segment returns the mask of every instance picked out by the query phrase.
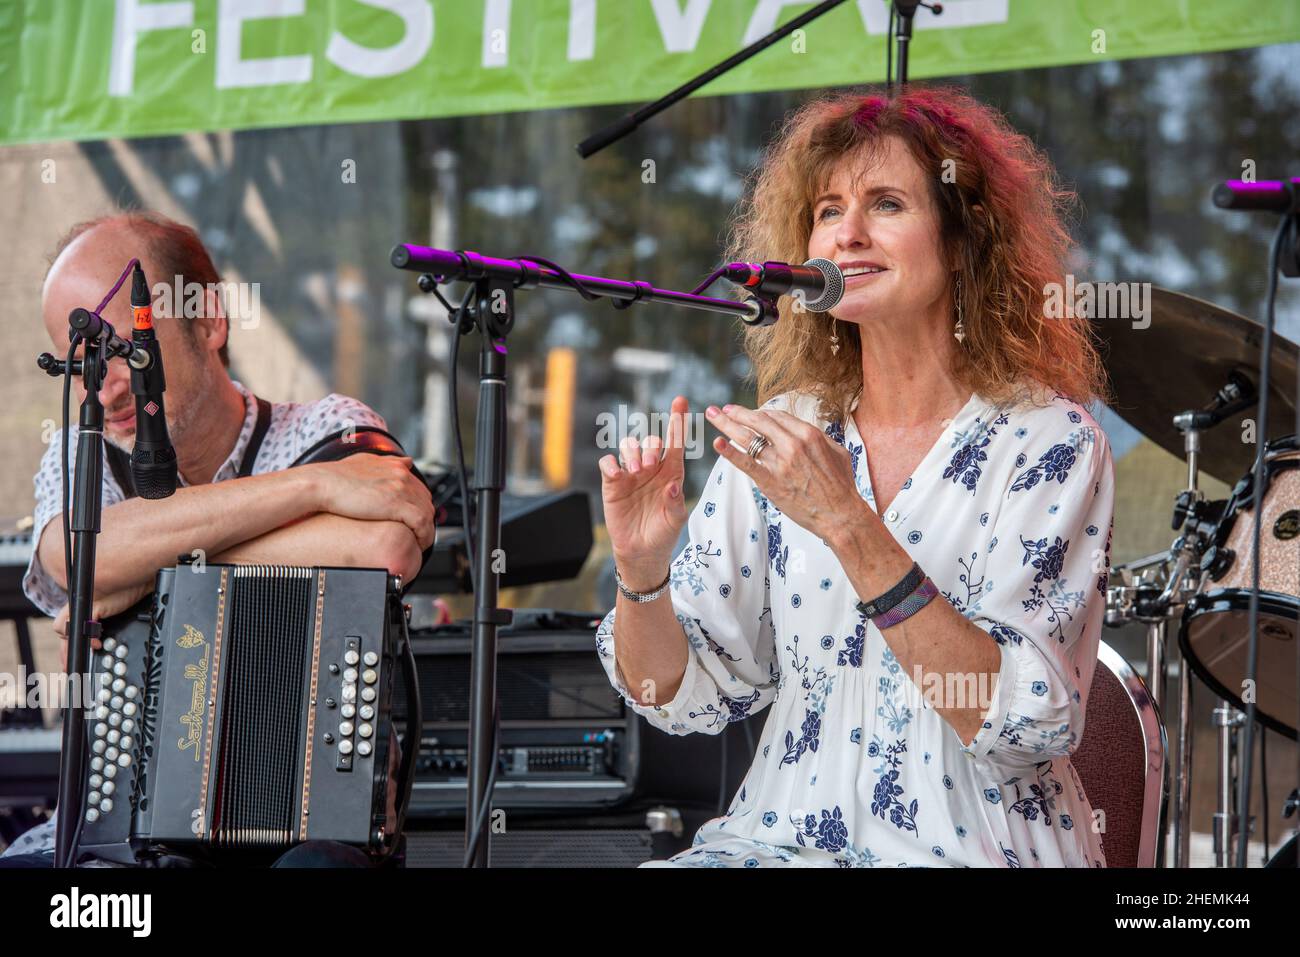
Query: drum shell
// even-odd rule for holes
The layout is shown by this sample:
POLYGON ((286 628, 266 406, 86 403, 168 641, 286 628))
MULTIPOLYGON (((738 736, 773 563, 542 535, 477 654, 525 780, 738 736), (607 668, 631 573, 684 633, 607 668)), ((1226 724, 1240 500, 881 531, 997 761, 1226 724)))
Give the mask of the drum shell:
MULTIPOLYGON (((1265 469, 1270 478, 1264 497, 1260 544, 1259 639, 1255 703, 1257 718, 1266 726, 1295 739, 1297 699, 1296 670, 1297 619, 1300 611, 1300 453, 1292 436, 1265 446, 1265 469)), ((1248 612, 1251 589, 1254 504, 1253 480, 1247 475, 1235 487, 1213 539, 1218 554, 1232 553, 1217 579, 1207 579, 1184 613, 1178 637, 1182 653, 1194 672, 1215 692, 1244 711, 1243 688, 1248 647, 1248 612)))

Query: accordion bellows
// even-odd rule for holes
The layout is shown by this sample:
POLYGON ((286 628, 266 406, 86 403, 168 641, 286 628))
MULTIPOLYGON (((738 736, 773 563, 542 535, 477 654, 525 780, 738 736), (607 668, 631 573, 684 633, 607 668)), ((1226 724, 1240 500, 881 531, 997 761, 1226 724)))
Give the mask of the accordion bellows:
POLYGON ((159 571, 154 595, 131 612, 105 624, 103 650, 94 656, 91 678, 97 690, 95 713, 87 722, 86 802, 80 850, 113 860, 133 861, 164 850, 273 850, 309 840, 335 840, 378 851, 385 841, 394 649, 403 613, 395 584, 383 570, 276 566, 182 565, 159 571))

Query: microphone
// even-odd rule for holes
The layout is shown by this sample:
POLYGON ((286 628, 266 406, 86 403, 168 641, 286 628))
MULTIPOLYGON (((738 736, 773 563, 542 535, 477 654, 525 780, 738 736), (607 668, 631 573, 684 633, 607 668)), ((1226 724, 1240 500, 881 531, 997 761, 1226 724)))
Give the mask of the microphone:
POLYGON ((1217 207, 1224 209, 1270 211, 1287 214, 1300 210, 1300 177, 1288 180, 1250 182, 1238 180, 1231 180, 1215 185, 1212 194, 1212 200, 1217 207))
POLYGON ((803 300, 804 308, 813 312, 827 312, 839 303, 844 291, 844 276, 834 262, 824 258, 814 258, 799 266, 778 262, 751 263, 732 262, 723 268, 722 277, 763 296, 774 297, 792 293, 803 300))
POLYGON ((131 339, 138 351, 148 355, 149 361, 141 367, 132 362, 131 389, 136 398, 135 444, 131 457, 132 477, 138 494, 145 499, 165 498, 173 494, 177 486, 177 467, 175 451, 170 440, 166 422, 163 396, 165 384, 161 352, 153 329, 151 299, 143 270, 137 261, 133 271, 131 301, 134 323, 131 339))

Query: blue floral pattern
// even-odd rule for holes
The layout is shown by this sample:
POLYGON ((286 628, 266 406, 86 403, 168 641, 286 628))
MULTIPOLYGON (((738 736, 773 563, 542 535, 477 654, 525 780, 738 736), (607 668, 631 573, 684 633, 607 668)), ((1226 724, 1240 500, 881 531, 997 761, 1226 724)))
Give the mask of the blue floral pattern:
MULTIPOLYGON (((692 847, 670 861, 681 866, 752 867, 798 863, 826 866, 1105 866, 1100 834, 1078 824, 1093 814, 1069 764, 1087 695, 1079 676, 1091 672, 1104 615, 1106 574, 1096 571, 1104 529, 1107 568, 1113 520, 1113 477, 1107 440, 1087 411, 1058 393, 1042 403, 994 407, 974 396, 952 420, 891 501, 887 531, 926 570, 951 608, 990 637, 1004 660, 1011 659, 975 738, 960 737, 922 693, 918 670, 940 671, 942 662, 899 660, 893 637, 859 615, 854 587, 827 542, 792 520, 750 478, 719 457, 690 518, 686 545, 672 561, 669 595, 689 649, 686 668, 670 697, 640 699, 647 676, 622 673, 617 655, 615 611, 606 615, 595 635, 597 650, 611 682, 639 715, 669 734, 717 733, 770 707, 760 722, 753 767, 724 813, 701 827, 692 847)), ((851 415, 823 416, 812 397, 786 394, 763 407, 791 412, 848 450, 857 490, 874 511, 867 449, 851 415)))
POLYGON ((1009 417, 1004 413, 987 423, 981 418, 977 418, 972 429, 953 440, 956 449, 942 475, 942 479, 950 479, 974 493, 979 479, 983 473, 983 465, 988 459, 987 449, 996 433, 998 427, 1007 423, 1009 417))

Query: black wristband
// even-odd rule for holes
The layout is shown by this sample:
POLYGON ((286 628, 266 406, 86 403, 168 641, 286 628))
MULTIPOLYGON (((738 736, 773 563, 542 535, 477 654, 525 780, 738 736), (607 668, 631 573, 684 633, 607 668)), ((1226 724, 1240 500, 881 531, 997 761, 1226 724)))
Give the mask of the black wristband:
POLYGON ((915 561, 911 569, 898 584, 883 594, 868 602, 858 601, 856 605, 858 611, 869 620, 885 613, 912 594, 924 582, 925 574, 915 561))

